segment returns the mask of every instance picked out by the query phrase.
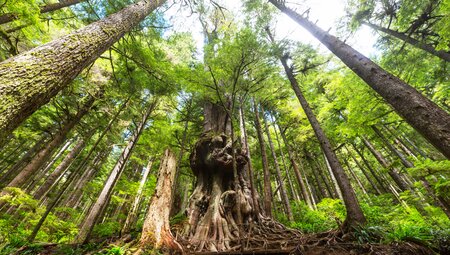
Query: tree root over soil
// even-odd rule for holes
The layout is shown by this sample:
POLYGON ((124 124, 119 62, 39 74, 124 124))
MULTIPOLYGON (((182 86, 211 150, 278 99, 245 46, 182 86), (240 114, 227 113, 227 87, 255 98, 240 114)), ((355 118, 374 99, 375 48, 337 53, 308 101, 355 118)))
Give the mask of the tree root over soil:
POLYGON ((389 244, 369 243, 362 243, 352 242, 350 236, 342 233, 340 230, 336 230, 315 234, 311 234, 305 235, 295 230, 290 229, 277 222, 270 219, 264 219, 259 223, 254 223, 246 226, 245 233, 242 238, 229 240, 232 248, 228 250, 219 252, 206 250, 200 251, 196 250, 197 247, 192 245, 188 240, 178 237, 178 241, 183 247, 185 254, 211 255, 216 254, 283 254, 322 255, 326 254, 333 255, 363 254, 378 255, 428 255, 437 254, 430 249, 419 244, 407 242, 397 242, 389 244))

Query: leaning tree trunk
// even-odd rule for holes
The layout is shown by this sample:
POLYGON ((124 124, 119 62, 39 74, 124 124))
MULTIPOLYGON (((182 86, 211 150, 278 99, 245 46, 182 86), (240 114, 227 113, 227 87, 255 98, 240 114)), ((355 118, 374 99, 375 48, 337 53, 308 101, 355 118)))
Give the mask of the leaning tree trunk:
POLYGON ((45 104, 61 90, 65 87, 86 67, 98 58, 101 54, 135 26, 157 7, 163 4, 166 0, 141 0, 102 20, 93 23, 68 35, 4 61, 0 65, 0 109, 0 146, 4 141, 5 137, 10 133, 24 120, 41 106, 45 104))
POLYGON ((287 140, 286 138, 285 131, 280 128, 282 127, 278 126, 279 128, 281 137, 284 143, 287 148, 288 154, 289 159, 294 170, 294 173, 301 190, 303 196, 307 205, 312 209, 313 209, 313 203, 309 194, 307 188, 303 179, 302 173, 300 171, 292 153, 290 145, 287 140))
POLYGON ((284 1, 276 0, 268 0, 275 6, 299 24, 305 28, 348 66, 353 71, 390 104, 397 113, 401 116, 415 129, 448 158, 450 158, 450 114, 449 114, 408 84, 386 71, 366 57, 339 39, 320 28, 315 24, 284 5, 284 1))
POLYGON ((111 172, 106 181, 101 192, 96 201, 85 218, 81 226, 78 234, 74 242, 77 243, 86 243, 93 228, 95 223, 105 208, 110 197, 112 191, 124 170, 124 166, 130 157, 132 152, 140 137, 150 116, 156 105, 156 100, 151 102, 147 108, 135 130, 133 136, 129 140, 127 146, 123 149, 122 153, 111 172))
POLYGON ((75 158, 84 147, 86 139, 87 139, 89 139, 90 135, 85 139, 84 138, 80 138, 72 149, 55 169, 50 175, 46 177, 44 183, 37 189, 33 195, 34 198, 39 200, 46 195, 51 188, 62 176, 72 163, 75 158))
POLYGON ((347 214, 343 227, 344 232, 349 231, 354 227, 365 224, 366 220, 358 201, 355 193, 351 185, 348 177, 344 171, 334 151, 333 150, 329 141, 316 118, 306 99, 301 91, 299 86, 291 70, 288 66, 285 58, 280 58, 280 59, 293 89, 312 127, 327 161, 330 166, 332 173, 335 178, 342 195, 347 214))
MULTIPOLYGON (((93 159, 91 164, 88 165, 79 178, 79 179, 74 181, 71 185, 68 190, 68 194, 64 201, 59 205, 71 208, 76 209, 77 206, 82 197, 83 189, 88 182, 93 178, 105 159, 106 159, 108 154, 108 150, 99 152, 97 156, 93 159)), ((79 171, 83 169, 78 167, 75 171, 79 171)), ((86 164, 80 163, 84 166, 86 164)))
POLYGON ((363 142, 369 150, 379 163, 381 165, 386 169, 388 170, 388 173, 401 190, 404 191, 410 190, 411 188, 408 183, 404 180, 400 174, 398 169, 390 165, 388 161, 386 160, 380 152, 376 150, 372 143, 371 143, 368 139, 364 138, 362 140, 363 142))
POLYGON ((19 187, 25 183, 36 171, 38 171, 51 155, 55 149, 63 143, 67 135, 72 129, 76 124, 78 124, 82 117, 88 113, 95 101, 95 96, 88 96, 88 98, 80 109, 75 116, 71 117, 59 131, 54 135, 52 140, 40 151, 36 154, 29 164, 24 168, 21 171, 7 186, 12 187, 19 187))
POLYGON ((48 141, 49 136, 46 132, 42 137, 42 138, 37 141, 27 152, 4 173, 1 175, 0 180, 0 188, 2 188, 8 184, 17 174, 19 174, 20 170, 31 161, 37 152, 39 152, 48 141))
POLYGON ((263 169, 264 181, 264 208, 265 216, 272 217, 272 189, 271 185, 270 174, 267 157, 267 154, 262 131, 259 114, 259 109, 254 99, 253 101, 253 105, 255 116, 255 127, 257 134, 261 155, 263 169))
POLYGON ((411 45, 414 47, 421 49, 429 53, 446 61, 450 62, 450 53, 447 52, 442 50, 436 50, 432 45, 425 43, 419 41, 406 34, 397 31, 382 27, 372 23, 366 22, 363 21, 362 24, 366 25, 375 30, 377 30, 387 34, 411 45))
POLYGON ((280 168, 274 146, 271 137, 269 127, 265 116, 264 109, 263 112, 263 116, 262 116, 267 138, 269 145, 270 150, 274 161, 274 164, 276 172, 276 178, 278 182, 281 195, 281 198, 288 220, 291 221, 293 220, 293 216, 289 200, 282 177, 280 168))
POLYGON ((151 198, 147 215, 146 215, 140 240, 141 246, 150 246, 157 249, 182 250, 181 246, 175 241, 170 229, 169 220, 173 196, 173 187, 176 170, 176 156, 168 149, 166 149, 162 158, 161 159, 160 167, 158 173, 158 180, 156 185, 155 192, 151 198))
POLYGON ((129 233, 134 226, 138 217, 138 212, 139 206, 141 202, 142 195, 144 188, 148 175, 150 172, 154 160, 155 159, 151 158, 148 163, 146 167, 142 176, 138 190, 133 203, 127 217, 124 225, 121 231, 121 235, 129 233))

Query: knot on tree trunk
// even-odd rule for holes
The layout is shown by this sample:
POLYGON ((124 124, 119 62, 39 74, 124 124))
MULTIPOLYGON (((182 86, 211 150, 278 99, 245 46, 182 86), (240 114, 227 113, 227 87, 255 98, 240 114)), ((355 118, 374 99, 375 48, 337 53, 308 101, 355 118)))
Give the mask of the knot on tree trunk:
MULTIPOLYGON (((232 175, 233 171, 232 141, 228 136, 224 134, 204 133, 200 139, 196 144, 193 152, 190 157, 190 162, 191 168, 196 176, 198 176, 199 171, 203 171, 222 172, 228 175, 232 175)), ((244 153, 238 148, 235 153, 238 172, 241 171, 244 165, 247 164, 248 159, 244 153)))

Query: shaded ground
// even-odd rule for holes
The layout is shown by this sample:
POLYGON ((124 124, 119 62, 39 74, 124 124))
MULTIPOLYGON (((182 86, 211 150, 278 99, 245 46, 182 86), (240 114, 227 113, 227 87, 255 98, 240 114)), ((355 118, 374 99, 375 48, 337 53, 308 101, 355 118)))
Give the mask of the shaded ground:
MULTIPOLYGON (((272 249, 273 245, 269 245, 265 248, 246 250, 239 250, 224 252, 198 252, 190 251, 186 246, 185 254, 196 254, 200 255, 219 254, 284 254, 319 255, 355 255, 359 254, 382 255, 421 255, 444 254, 450 254, 443 250, 439 252, 430 249, 422 245, 410 242, 406 242, 386 244, 370 244, 372 243, 361 244, 345 241, 334 232, 329 232, 311 235, 303 235, 300 239, 294 240, 279 240, 279 246, 282 242, 287 245, 280 249, 272 249), (292 244, 297 243, 297 245, 292 244)), ((87 254, 122 254, 127 255, 134 254, 138 249, 136 239, 126 238, 109 239, 82 246, 75 245, 37 244, 19 249, 16 253, 0 253, 1 254, 25 254, 29 255, 33 254, 46 255, 87 254)), ((143 254, 158 254, 153 250, 146 250, 143 254)), ((160 251, 160 254, 171 254, 170 251, 160 251)), ((272 240, 271 244, 275 244, 276 240, 272 240)))

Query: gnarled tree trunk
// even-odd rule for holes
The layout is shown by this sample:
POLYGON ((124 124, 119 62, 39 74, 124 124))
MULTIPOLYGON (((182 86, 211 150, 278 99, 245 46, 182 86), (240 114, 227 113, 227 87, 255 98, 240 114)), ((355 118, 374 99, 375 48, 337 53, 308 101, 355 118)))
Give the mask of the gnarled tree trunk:
MULTIPOLYGON (((195 147, 190 157, 191 168, 197 179, 197 183, 189 202, 187 213, 189 220, 189 224, 186 235, 191 245, 187 247, 200 251, 204 249, 212 251, 221 251, 231 249, 235 244, 230 240, 236 240, 241 232, 237 222, 237 211, 240 210, 244 225, 252 221, 253 204, 250 190, 241 190, 235 187, 233 172, 232 142, 229 136, 231 132, 231 124, 228 114, 221 106, 207 102, 204 109, 204 132, 195 147)), ((235 154, 238 175, 242 175, 244 166, 247 162, 247 156, 239 150, 235 154)), ((248 187, 243 178, 239 178, 241 187, 248 187)))

